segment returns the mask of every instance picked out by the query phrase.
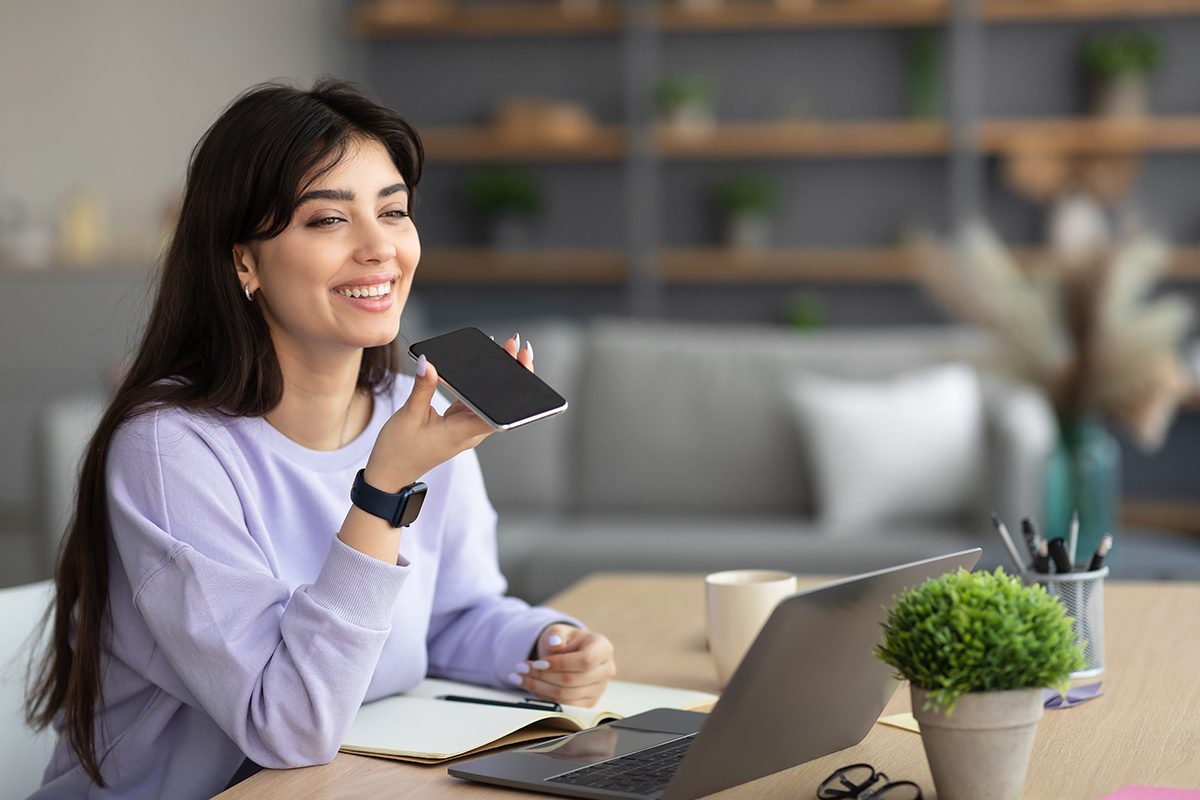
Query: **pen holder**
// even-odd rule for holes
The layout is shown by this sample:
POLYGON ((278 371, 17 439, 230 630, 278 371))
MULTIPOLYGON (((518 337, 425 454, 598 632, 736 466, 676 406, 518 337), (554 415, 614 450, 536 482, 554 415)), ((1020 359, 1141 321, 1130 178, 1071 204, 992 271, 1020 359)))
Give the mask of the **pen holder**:
POLYGON ((1078 642, 1084 643, 1085 667, 1081 670, 1070 674, 1071 679, 1093 677, 1104 673, 1103 583, 1110 570, 1105 566, 1098 570, 1083 572, 1055 574, 1024 573, 1023 578, 1028 583, 1042 584, 1048 593, 1057 597, 1068 616, 1072 617, 1073 629, 1078 642))

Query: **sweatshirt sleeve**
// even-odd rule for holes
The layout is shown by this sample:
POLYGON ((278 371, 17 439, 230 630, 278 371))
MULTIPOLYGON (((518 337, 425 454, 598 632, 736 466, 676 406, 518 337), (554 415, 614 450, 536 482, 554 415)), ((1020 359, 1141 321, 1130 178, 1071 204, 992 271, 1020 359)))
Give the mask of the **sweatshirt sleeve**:
POLYGON ((451 462, 453 473, 448 487, 450 508, 447 512, 428 638, 429 668, 431 675, 483 684, 510 687, 507 679, 518 661, 527 659, 539 633, 548 625, 558 622, 584 627, 578 620, 549 608, 531 607, 520 599, 504 596, 507 585, 498 567, 496 535, 496 514, 487 497, 475 451, 466 451, 451 462))
POLYGON ((112 443, 107 468, 109 513, 117 556, 134 592, 134 603, 155 640, 157 648, 193 697, 186 700, 202 708, 248 757, 264 767, 283 768, 331 761, 363 698, 390 628, 393 607, 409 566, 388 565, 344 545, 330 530, 330 552, 314 582, 294 589, 274 575, 265 552, 248 532, 236 472, 213 435, 178 412, 160 411, 143 415, 121 427, 112 443))

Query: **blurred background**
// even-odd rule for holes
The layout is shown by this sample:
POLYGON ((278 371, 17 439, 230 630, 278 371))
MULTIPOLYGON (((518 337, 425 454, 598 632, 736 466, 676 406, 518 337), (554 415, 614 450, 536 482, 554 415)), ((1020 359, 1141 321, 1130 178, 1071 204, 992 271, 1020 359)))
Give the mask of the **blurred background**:
POLYGON ((359 81, 418 126, 428 154, 415 212, 425 251, 404 330, 410 338, 467 324, 534 340, 541 370, 573 401, 571 415, 484 446, 481 455, 502 521, 501 555, 521 592, 537 598, 589 568, 713 568, 785 563, 800 571, 845 571, 958 543, 995 543, 985 512, 1001 509, 1012 529, 1028 514, 1055 534, 1077 508, 1083 518, 1080 559, 1111 529, 1129 577, 1200 577, 1200 346, 1192 317, 1200 289, 1200 0, 213 0, 205 3, 49 0, 0 6, 0 67, 7 76, 0 120, 0 586, 47 576, 80 448, 146 316, 157 258, 174 222, 191 147, 239 91, 275 78, 304 86, 326 73, 359 81), (612 555, 614 535, 658 542, 643 554, 612 555), (970 364, 968 384, 938 369, 970 364))

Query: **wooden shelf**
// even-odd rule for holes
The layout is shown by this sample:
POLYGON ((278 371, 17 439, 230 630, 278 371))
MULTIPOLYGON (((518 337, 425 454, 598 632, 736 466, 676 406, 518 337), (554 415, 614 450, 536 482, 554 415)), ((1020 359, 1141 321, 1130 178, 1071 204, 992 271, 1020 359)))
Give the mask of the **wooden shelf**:
POLYGON ((626 132, 622 126, 598 126, 593 135, 580 141, 562 142, 544 139, 505 137, 484 126, 472 127, 433 127, 422 130, 422 139, 428 159, 432 162, 576 161, 620 159, 624 155, 626 148, 626 132))
MULTIPOLYGON (((1172 280, 1187 281, 1200 280, 1200 247, 1172 247, 1172 262, 1167 273, 1166 277, 1172 280)), ((1013 256, 1022 265, 1027 268, 1033 267, 1040 261, 1044 262, 1047 252, 1041 247, 1013 248, 1013 256)))
MULTIPOLYGON (((815 281, 837 283, 892 283, 917 280, 912 252, 902 246, 873 248, 803 248, 748 252, 719 247, 669 248, 661 251, 661 278, 672 284, 743 284, 815 281)), ((555 249, 550 250, 500 251, 478 248, 432 248, 424 254, 418 279, 423 283, 531 283, 618 284, 627 278, 628 266, 622 250, 555 249)), ((1177 250, 1176 263, 1169 275, 1176 279, 1200 279, 1200 247, 1177 250)), ((1013 254, 1024 263, 1035 261, 1040 251, 1035 248, 1016 249, 1013 254)), ((1200 410, 1200 391, 1184 405, 1200 410)))
POLYGON ((1125 121, 1083 118, 1071 119, 1040 119, 996 120, 983 122, 980 138, 980 148, 990 153, 1027 152, 1032 151, 1044 153, 1134 154, 1146 151, 1175 151, 1200 150, 1200 116, 1165 116, 1125 121))
POLYGON ((830 122, 799 120, 776 122, 722 124, 705 135, 681 134, 665 124, 658 127, 658 146, 660 155, 666 158, 781 157, 798 156, 883 156, 944 154, 948 148, 948 132, 943 122, 911 120, 830 122))
POLYGON ((593 12, 568 12, 558 3, 517 2, 471 7, 459 7, 451 2, 440 3, 423 0, 376 0, 357 6, 351 14, 351 28, 357 35, 368 37, 474 37, 592 35, 615 33, 623 28, 624 18, 618 7, 606 3, 593 12))
POLYGON ((1200 13, 1200 0, 982 0, 982 16, 985 20, 998 22, 1045 21, 1062 21, 1113 18, 1159 17, 1195 15, 1200 13))
POLYGON ((876 26, 924 26, 944 23, 947 18, 947 3, 943 0, 817 0, 811 3, 796 2, 786 3, 767 0, 732 0, 708 11, 691 9, 673 2, 665 2, 660 5, 657 16, 657 27, 664 31, 702 31, 776 29, 786 27, 876 26))
POLYGON ((909 254, 901 248, 849 248, 772 250, 756 253, 735 251, 722 248, 667 249, 663 254, 661 269, 664 280, 674 283, 704 284, 709 283, 758 283, 808 281, 853 282, 891 282, 912 280, 914 273, 909 254))
MULTIPOLYGON (((940 121, 902 120, 831 121, 803 120, 719 124, 709 132, 685 133, 661 123, 657 129, 657 148, 664 159, 935 156, 949 152, 949 129, 940 121)), ((991 120, 981 124, 979 147, 986 153, 1001 155, 1022 152, 1110 155, 1133 155, 1146 152, 1200 152, 1200 116, 1168 116, 1141 120, 1117 121, 1086 118, 991 120)), ((514 161, 616 160, 624 157, 627 147, 627 130, 621 125, 598 126, 593 136, 571 142, 505 137, 484 126, 428 128, 422 132, 429 160, 467 162, 514 161)))
POLYGON ((1126 501, 1121 504, 1121 520, 1126 526, 1152 528, 1200 535, 1200 503, 1181 501, 1126 501))
POLYGON ((447 283, 495 283, 516 284, 529 283, 618 284, 625 280, 628 271, 625 256, 620 250, 593 250, 571 249, 516 251, 501 251, 478 248, 432 248, 423 255, 417 278, 418 284, 447 283))

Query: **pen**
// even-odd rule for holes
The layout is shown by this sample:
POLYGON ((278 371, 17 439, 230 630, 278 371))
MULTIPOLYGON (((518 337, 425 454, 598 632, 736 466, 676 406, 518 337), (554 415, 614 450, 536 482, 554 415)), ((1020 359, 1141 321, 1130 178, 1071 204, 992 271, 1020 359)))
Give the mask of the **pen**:
POLYGON ((1050 573, 1049 564, 1048 546, 1046 540, 1038 539, 1038 551, 1033 562, 1033 568, 1036 573, 1042 574, 1046 574, 1050 573))
POLYGON ((1095 571, 1101 569, 1105 557, 1110 550, 1114 539, 1110 533, 1106 533, 1102 538, 1100 543, 1088 566, 1088 571, 1095 571))
POLYGON ((999 517, 997 513, 993 512, 991 516, 994 527, 1001 538, 1018 572, 1024 572, 1027 567, 1021 558, 1006 527, 1003 522, 999 517))
POLYGON ((1069 532, 1069 537, 1067 547, 1069 560, 1072 565, 1076 564, 1077 547, 1079 528, 1079 518, 1078 509, 1074 509, 1070 523, 1069 532))
POLYGON ((1039 537, 1033 521, 1027 517, 1022 520, 1022 531, 1023 537, 1030 552, 1031 558, 1036 559, 1038 557, 1039 543, 1039 537))
POLYGON ((556 702, 532 698, 527 698, 521 701, 506 701, 456 695, 440 695, 437 699, 455 702, 459 702, 534 710, 559 712, 563 710, 561 705, 556 702))
POLYGON ((1069 573, 1073 570, 1068 554, 1066 544, 1063 538, 1058 537, 1048 541, 1048 550, 1058 573, 1069 573))

